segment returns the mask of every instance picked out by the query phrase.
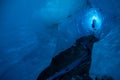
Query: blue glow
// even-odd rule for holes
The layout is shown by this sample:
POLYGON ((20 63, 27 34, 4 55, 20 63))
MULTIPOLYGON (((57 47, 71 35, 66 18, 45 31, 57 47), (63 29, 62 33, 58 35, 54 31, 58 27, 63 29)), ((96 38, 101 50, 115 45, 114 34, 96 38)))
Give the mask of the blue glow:
POLYGON ((85 16, 84 20, 83 24, 84 22, 84 27, 87 27, 85 28, 91 31, 95 31, 94 30, 92 26, 93 22, 94 19, 95 21, 95 30, 100 30, 101 28, 102 23, 103 19, 100 13, 97 9, 93 9, 89 10, 85 16))

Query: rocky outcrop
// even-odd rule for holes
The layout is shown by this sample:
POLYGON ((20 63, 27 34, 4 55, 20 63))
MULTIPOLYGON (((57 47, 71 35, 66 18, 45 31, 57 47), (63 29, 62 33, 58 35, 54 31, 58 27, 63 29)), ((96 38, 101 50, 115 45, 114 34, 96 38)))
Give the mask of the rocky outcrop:
POLYGON ((72 46, 68 49, 62 52, 58 55, 53 58, 51 63, 50 66, 47 67, 39 76, 37 80, 48 80, 46 79, 51 80, 71 80, 71 79, 75 80, 73 79, 78 80, 91 80, 91 78, 87 75, 89 74, 89 70, 91 62, 91 53, 92 47, 94 42, 98 40, 98 39, 91 35, 89 36, 83 37, 77 40, 75 44, 75 45, 72 46))

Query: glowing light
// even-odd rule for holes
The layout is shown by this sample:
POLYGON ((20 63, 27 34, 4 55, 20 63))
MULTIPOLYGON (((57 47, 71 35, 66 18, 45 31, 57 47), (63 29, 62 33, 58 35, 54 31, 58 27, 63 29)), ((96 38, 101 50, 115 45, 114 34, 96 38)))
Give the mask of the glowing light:
POLYGON ((103 19, 100 13, 97 9, 92 9, 90 10, 89 10, 87 14, 86 14, 84 18, 84 22, 83 22, 86 29, 88 29, 92 31, 97 30, 95 31, 100 30, 102 23, 103 19), (93 30, 93 26, 94 24, 94 28, 93 30))
POLYGON ((93 20, 97 20, 97 17, 95 16, 92 17, 93 20))

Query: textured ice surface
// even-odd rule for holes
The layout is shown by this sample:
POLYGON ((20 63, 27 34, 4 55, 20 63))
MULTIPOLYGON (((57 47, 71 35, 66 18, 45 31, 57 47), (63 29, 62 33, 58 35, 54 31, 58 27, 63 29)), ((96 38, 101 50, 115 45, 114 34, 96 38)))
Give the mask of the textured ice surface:
MULTIPOLYGON (((39 73, 48 66, 51 61, 51 58, 56 55, 59 52, 66 49, 72 45, 73 45, 75 40, 83 36, 91 34, 89 31, 88 33, 89 27, 84 27, 85 25, 80 24, 84 21, 83 15, 87 12, 88 8, 85 4, 85 0, 28 0, 10 0, 12 1, 6 0, 1 0, 0 11, 0 80, 35 80, 39 73)), ((115 28, 120 26, 118 25, 113 25, 119 23, 119 18, 116 17, 120 14, 119 5, 120 2, 117 0, 109 0, 109 2, 104 0, 91 0, 93 7, 98 8, 101 13, 106 17, 109 22, 106 21, 99 32, 96 33, 96 36, 100 38, 101 40, 100 42, 96 43, 93 51, 93 55, 95 54, 96 56, 97 51, 101 53, 101 54, 103 58, 105 54, 111 53, 110 55, 112 55, 112 53, 107 50, 109 46, 111 50, 112 47, 113 51, 118 58, 119 56, 120 55, 117 56, 119 49, 119 45, 113 45, 112 41, 115 40, 113 41, 119 40, 119 28, 115 28), (105 43, 110 45, 106 48, 106 47, 104 43, 105 43), (103 45, 101 51, 98 50, 102 47, 99 45, 103 45), (113 48, 113 46, 118 47, 118 48, 113 48), (116 23, 111 23, 112 21, 116 23), (102 51, 105 53, 100 52, 102 51)), ((93 66, 91 68, 91 73, 96 73, 100 69, 92 70, 95 67, 93 66)), ((94 62, 96 58, 94 57, 100 57, 98 56, 93 57, 93 60, 92 65, 97 65, 99 61, 94 63, 94 62)), ((118 59, 113 55, 114 57, 110 59, 109 63, 112 64, 112 59, 118 59)), ((99 74, 102 74, 104 70, 103 66, 101 66, 101 73, 99 74)), ((116 65, 120 62, 116 60, 116 65)), ((118 67, 114 67, 116 68, 112 69, 115 73, 116 70, 113 70, 118 67)), ((115 43, 120 43, 118 42, 120 41, 116 42, 115 43)), ((115 75, 114 73, 114 77, 116 77, 115 75)), ((111 75, 110 71, 109 74, 111 75)))
POLYGON ((37 14, 40 18, 41 17, 42 20, 49 23, 60 23, 70 15, 72 15, 79 10, 80 10, 80 8, 84 5, 86 0, 85 1, 81 0, 47 0, 47 2, 39 9, 38 10, 37 12, 36 10, 36 16, 37 14))
POLYGON ((83 35, 84 30, 80 28, 81 22, 80 24, 81 17, 81 13, 80 12, 76 14, 75 10, 81 11, 82 9, 82 1, 78 2, 80 0, 70 0, 72 1, 66 0, 28 0, 12 0, 8 2, 8 0, 4 0, 2 4, 0 10, 0 80, 10 80, 8 79, 15 80, 35 80, 41 71, 47 67, 51 61, 52 57, 58 54, 54 54, 57 53, 71 46, 77 38, 82 37, 80 36, 88 35, 88 33, 84 34, 83 35), (74 12, 75 16, 72 16, 74 12), (39 13, 38 15, 39 11, 41 11, 40 14, 39 13), (58 23, 60 20, 60 24, 58 23), (61 19, 66 18, 63 20, 61 19), (73 12, 72 14, 70 13, 73 12))
POLYGON ((120 33, 119 35, 120 31, 120 26, 118 25, 119 26, 113 25, 116 27, 112 29, 104 38, 105 39, 100 40, 99 42, 95 43, 92 54, 92 62, 90 71, 90 75, 93 76, 98 76, 98 77, 106 75, 108 76, 112 76, 114 78, 112 79, 119 80, 120 76, 119 78, 120 70, 119 68, 120 64, 120 33))
POLYGON ((118 5, 119 1, 120 0, 109 0, 109 2, 108 2, 104 0, 99 0, 101 1, 93 1, 93 3, 97 5, 94 6, 100 8, 103 13, 105 17, 105 19, 102 25, 101 29, 102 30, 98 32, 97 31, 96 36, 100 38, 100 41, 96 42, 98 43, 95 43, 92 54, 92 62, 90 72, 91 77, 99 76, 98 77, 104 76, 104 75, 113 77, 114 80, 119 80, 120 78, 119 73, 120 75, 120 68, 119 70, 120 62, 120 33, 119 35, 120 31, 120 14, 119 16, 120 10, 120 6, 118 5))

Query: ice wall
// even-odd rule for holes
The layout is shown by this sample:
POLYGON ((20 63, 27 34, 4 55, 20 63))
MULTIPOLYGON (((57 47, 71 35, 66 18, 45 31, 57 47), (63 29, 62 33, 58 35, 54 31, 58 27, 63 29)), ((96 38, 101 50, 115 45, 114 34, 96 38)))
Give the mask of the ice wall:
POLYGON ((120 7, 119 5, 120 1, 118 0, 111 0, 107 1, 103 0, 97 1, 99 0, 90 0, 93 2, 94 6, 95 7, 99 8, 104 16, 104 20, 102 25, 101 27, 101 31, 100 31, 96 33, 97 35, 95 36, 99 37, 100 41, 99 41, 96 43, 95 43, 92 53, 92 62, 90 72, 90 76, 95 78, 97 76, 99 78, 103 76, 110 76, 115 80, 119 80, 120 78, 119 76, 120 72, 119 68, 120 62, 120 34, 119 36, 120 30, 120 7))
POLYGON ((8 79, 15 80, 35 80, 39 74, 43 69, 48 66, 50 62, 52 57, 58 54, 54 54, 57 53, 69 47, 73 44, 76 39, 82 36, 88 35, 90 33, 84 33, 85 29, 82 29, 80 21, 81 21, 82 12, 85 6, 81 6, 85 3, 85 0, 34 0, 10 0, 12 1, 6 0, 2 0, 0 11, 0 80, 10 80, 8 79))
POLYGON ((73 15, 77 10, 80 10, 81 6, 83 6, 85 1, 81 0, 47 0, 47 2, 41 7, 42 8, 37 10, 35 14, 39 16, 39 18, 40 16, 42 20, 51 24, 52 23, 59 23, 69 16, 69 15, 73 15))
POLYGON ((112 27, 116 26, 116 28, 113 28, 103 39, 96 43, 95 43, 92 54, 92 62, 90 71, 90 75, 93 77, 97 77, 96 76, 100 78, 100 77, 105 76, 110 76, 115 80, 119 80, 120 76, 119 78, 120 71, 119 68, 120 62, 120 58, 119 60, 120 56, 120 37, 119 39, 120 35, 119 34, 120 30, 120 26, 119 25, 115 25, 112 27))
POLYGON ((61 51, 66 49, 72 45, 73 45, 75 40, 83 36, 91 34, 91 30, 88 19, 94 15, 90 15, 86 16, 87 12, 89 12, 89 8, 92 7, 97 8, 101 15, 102 14, 105 18, 105 19, 101 27, 97 29, 101 29, 100 30, 95 32, 95 34, 100 40, 99 42, 95 44, 93 51, 92 57, 93 59, 90 72, 91 76, 96 75, 101 75, 109 73, 110 75, 114 75, 112 76, 117 79, 117 75, 115 76, 119 62, 118 58, 115 56, 119 57, 119 45, 114 43, 119 43, 119 35, 116 35, 117 33, 119 34, 119 17, 118 17, 120 13, 119 6, 119 1, 117 0, 111 0, 107 1, 103 0, 90 0, 92 4, 92 5, 89 4, 88 0, 28 0, 1 0, 0 11, 0 66, 0 80, 35 80, 41 71, 47 67, 51 61, 51 58, 61 51), (99 54, 103 57, 102 60, 95 60, 100 57, 99 54), (103 65, 109 62, 109 63, 103 70, 103 65), (103 63, 103 61, 108 58, 110 56, 109 61, 106 60, 106 63, 103 63), (113 71, 108 72, 108 68, 109 69, 113 70, 114 74, 110 73, 113 71), (112 69, 111 68, 111 64, 113 64, 113 58, 116 63, 112 65, 112 69), (110 50, 108 49, 113 49, 113 53, 108 51, 110 50), (97 65, 94 71, 94 68, 95 65, 97 65), (100 62, 103 64, 98 64, 98 62, 100 62), (112 44, 112 41, 116 41, 114 42, 112 44), (100 47, 102 49, 99 51, 100 47), (108 57, 108 53, 110 53, 110 54, 108 57), (104 58, 105 55, 107 58, 104 58), (115 55, 112 54, 115 53, 115 55))

